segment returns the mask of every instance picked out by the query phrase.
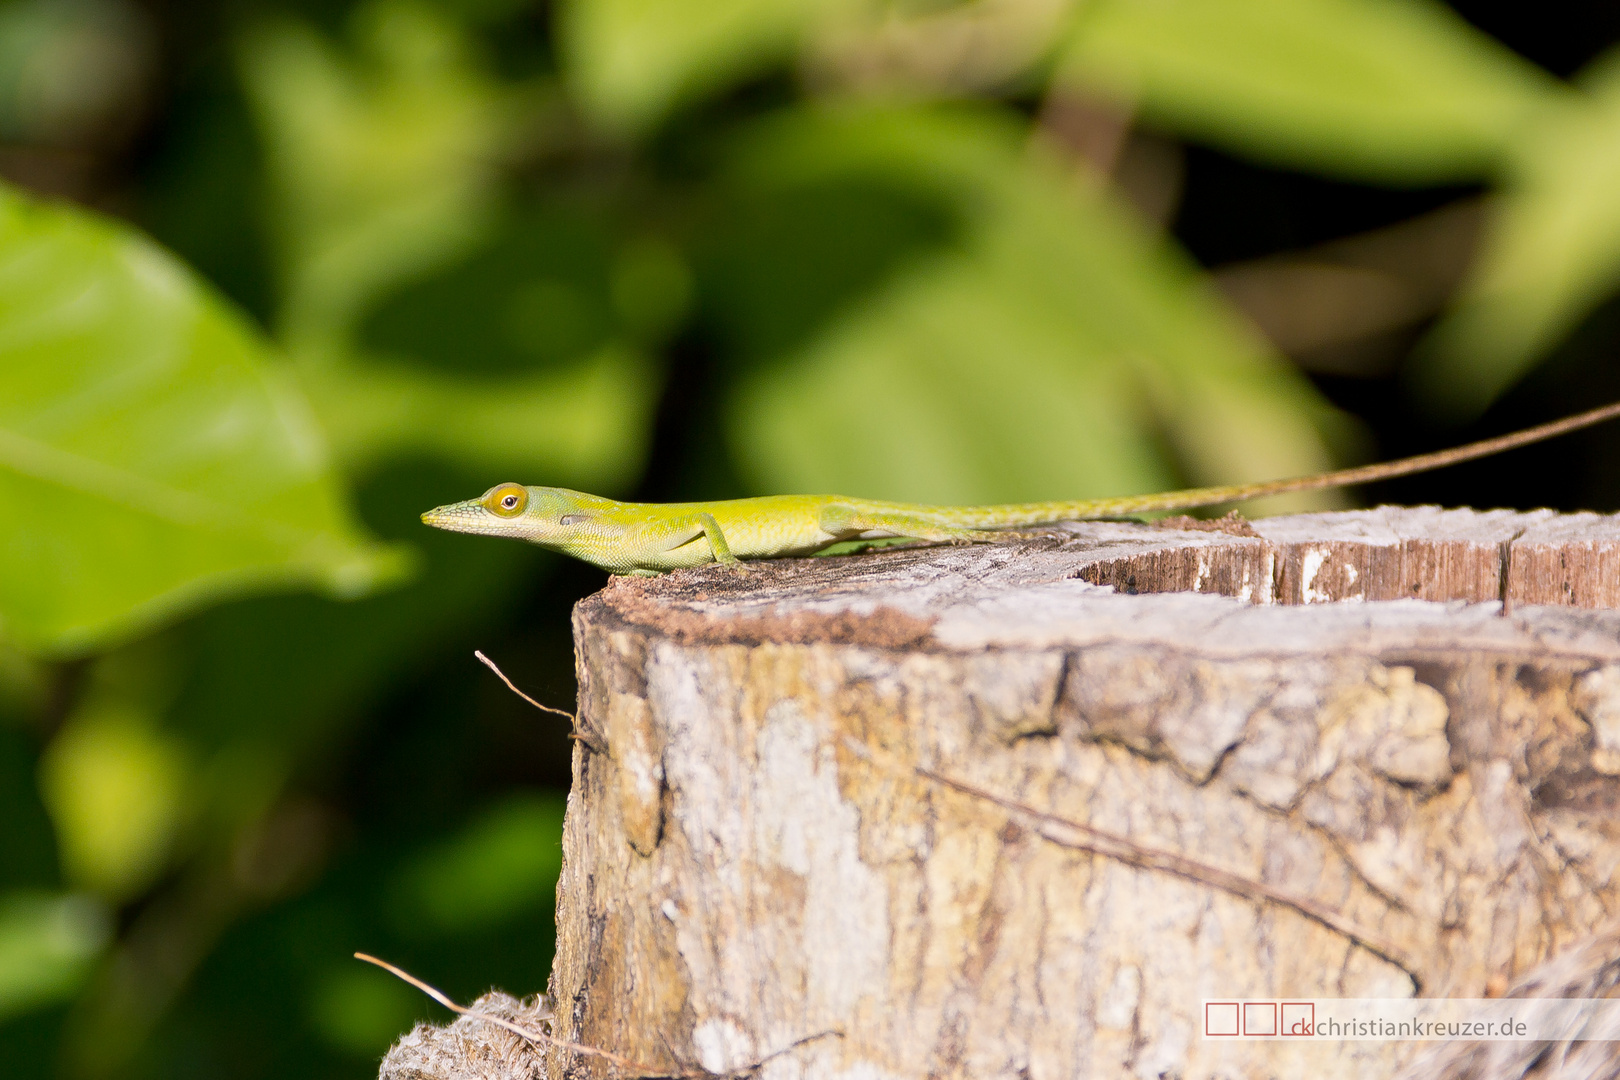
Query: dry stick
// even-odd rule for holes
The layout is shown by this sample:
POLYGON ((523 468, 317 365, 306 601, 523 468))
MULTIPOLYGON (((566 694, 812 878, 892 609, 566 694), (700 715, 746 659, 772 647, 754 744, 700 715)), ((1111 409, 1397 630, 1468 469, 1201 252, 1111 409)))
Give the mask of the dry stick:
POLYGON ((1065 839, 1039 829, 1039 835, 1053 843, 1103 856, 1143 869, 1173 874, 1252 901, 1267 900, 1287 907, 1345 937, 1401 968, 1417 982, 1415 966, 1392 944, 1349 921, 1331 907, 1176 853, 1143 845, 1124 836, 1055 815, 925 767, 882 762, 876 752, 846 735, 845 744, 861 758, 895 771, 908 772, 962 794, 986 801, 1003 808, 1079 835, 1065 839))
POLYGON ((540 710, 564 717, 577 724, 575 715, 566 711, 540 703, 516 687, 494 662, 479 650, 475 650, 474 656, 496 674, 499 679, 515 694, 533 706, 540 710))
POLYGON ((493 672, 515 694, 533 706, 540 710, 567 718, 575 729, 570 731, 568 738, 580 741, 593 750, 599 753, 605 753, 605 748, 594 735, 578 731, 578 719, 575 714, 540 703, 519 689, 515 685, 494 662, 479 650, 475 650, 474 656, 493 672))
POLYGON ((650 1076, 666 1075, 659 1070, 642 1065, 615 1053, 573 1042, 543 1032, 526 1029, 503 1018, 459 1005, 442 992, 391 963, 362 952, 355 952, 355 958, 382 968, 421 991, 456 1014, 478 1018, 502 1028, 532 1043, 547 1044, 583 1055, 601 1058, 626 1070, 650 1076))

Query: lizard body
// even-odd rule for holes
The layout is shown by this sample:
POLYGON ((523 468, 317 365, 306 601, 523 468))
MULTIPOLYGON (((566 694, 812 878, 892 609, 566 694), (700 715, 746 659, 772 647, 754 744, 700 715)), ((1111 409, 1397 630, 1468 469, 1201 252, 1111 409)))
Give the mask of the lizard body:
POLYGON ((937 506, 826 495, 769 496, 695 503, 627 503, 561 488, 500 484, 476 499, 439 507, 421 515, 424 523, 450 531, 515 537, 583 560, 616 574, 652 575, 713 562, 736 565, 742 560, 810 555, 842 541, 892 538, 981 543, 1004 537, 1008 531, 1066 521, 1093 520, 1148 512, 1191 509, 1286 493, 1367 483, 1434 469, 1512 449, 1620 416, 1620 402, 1511 434, 1429 454, 1304 477, 1100 499, 975 506, 937 506))

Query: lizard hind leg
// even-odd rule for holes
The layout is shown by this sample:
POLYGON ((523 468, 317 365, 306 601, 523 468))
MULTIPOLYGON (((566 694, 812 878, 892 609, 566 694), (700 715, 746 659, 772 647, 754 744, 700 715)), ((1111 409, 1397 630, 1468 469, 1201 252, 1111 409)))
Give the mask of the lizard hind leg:
POLYGON ((820 510, 820 528, 825 532, 843 539, 905 538, 938 542, 957 543, 989 542, 1002 537, 998 532, 944 524, 928 515, 893 511, 865 509, 843 504, 829 504, 820 510))

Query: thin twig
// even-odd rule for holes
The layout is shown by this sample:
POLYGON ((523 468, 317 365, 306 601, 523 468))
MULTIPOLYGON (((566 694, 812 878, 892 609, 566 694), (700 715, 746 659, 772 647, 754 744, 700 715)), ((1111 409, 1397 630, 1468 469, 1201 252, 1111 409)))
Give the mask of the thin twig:
POLYGON ((606 748, 598 737, 588 732, 581 732, 578 715, 540 703, 516 687, 498 666, 479 650, 475 650, 474 656, 498 676, 512 692, 538 709, 568 718, 573 728, 568 734, 568 738, 582 743, 591 750, 600 754, 606 754, 606 748))
POLYGON ((578 723, 574 714, 561 709, 540 703, 518 688, 513 683, 501 670, 495 663, 479 650, 475 650, 474 656, 496 674, 499 679, 514 693, 537 709, 567 718, 572 722, 578 723))
POLYGON ((362 952, 355 952, 354 957, 382 968, 421 991, 448 1009, 458 1014, 478 1018, 502 1028, 532 1043, 551 1045, 583 1055, 600 1058, 629 1071, 651 1077, 667 1075, 661 1071, 638 1063, 612 1052, 563 1039, 543 1032, 526 1029, 503 1018, 459 1005, 441 991, 392 964, 362 952))
POLYGON ((640 1064, 622 1055, 523 1027, 501 1017, 460 1005, 436 988, 395 965, 363 952, 355 952, 355 958, 379 967, 416 988, 452 1012, 489 1022, 531 1043, 552 1046, 585 1056, 596 1057, 635 1075, 638 1080, 720 1080, 751 1075, 772 1060, 811 1042, 830 1036, 843 1038, 843 1032, 831 1029, 803 1037, 745 1066, 722 1073, 715 1073, 701 1068, 671 1072, 640 1064))
POLYGON ((1331 907, 1176 853, 1143 845, 1124 836, 1052 814, 962 780, 944 775, 924 767, 881 762, 877 752, 845 735, 845 744, 861 757, 876 764, 912 774, 965 795, 980 799, 1047 825, 1065 829, 1076 835, 1062 838, 1042 828, 1037 832, 1049 842, 1103 856, 1143 869, 1173 874, 1251 901, 1265 900, 1283 905, 1349 939, 1406 971, 1416 980, 1415 969, 1396 946, 1352 922, 1331 907))

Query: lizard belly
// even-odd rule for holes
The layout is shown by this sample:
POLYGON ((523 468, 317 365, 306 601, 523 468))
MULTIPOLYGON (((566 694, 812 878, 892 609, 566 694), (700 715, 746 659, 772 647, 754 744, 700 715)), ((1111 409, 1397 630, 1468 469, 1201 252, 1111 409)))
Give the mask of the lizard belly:
MULTIPOLYGON (((731 520, 717 517, 723 533, 734 555, 743 560, 812 554, 841 539, 821 529, 816 515, 796 513, 788 515, 741 515, 731 520)), ((707 541, 700 537, 697 542, 704 551, 708 549, 707 541)))

